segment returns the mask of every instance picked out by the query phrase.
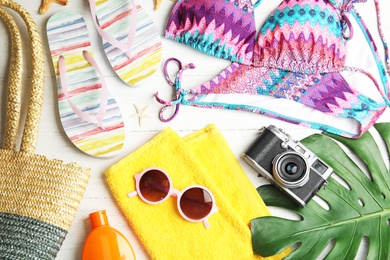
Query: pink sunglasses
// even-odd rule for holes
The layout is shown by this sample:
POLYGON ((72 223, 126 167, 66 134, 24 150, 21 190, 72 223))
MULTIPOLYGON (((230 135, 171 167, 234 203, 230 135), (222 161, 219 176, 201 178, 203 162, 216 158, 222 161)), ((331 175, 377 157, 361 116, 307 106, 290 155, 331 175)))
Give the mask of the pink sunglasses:
POLYGON ((193 222, 199 222, 203 221, 206 228, 210 227, 207 219, 214 213, 218 211, 213 195, 207 188, 197 185, 190 186, 181 191, 178 190, 172 187, 169 175, 161 169, 157 168, 149 168, 134 176, 136 181, 136 190, 127 194, 128 197, 133 197, 137 195, 145 202, 149 204, 157 204, 162 202, 172 195, 177 197, 177 208, 184 219, 193 222))

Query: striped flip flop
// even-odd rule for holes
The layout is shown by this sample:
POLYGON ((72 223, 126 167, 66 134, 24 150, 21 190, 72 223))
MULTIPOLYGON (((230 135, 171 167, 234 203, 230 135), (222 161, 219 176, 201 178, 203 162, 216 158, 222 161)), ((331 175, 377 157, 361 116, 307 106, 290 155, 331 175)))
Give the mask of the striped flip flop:
POLYGON ((113 156, 123 148, 125 137, 124 124, 119 107, 117 103, 108 90, 103 76, 92 56, 91 45, 86 24, 82 16, 78 12, 64 11, 51 16, 47 23, 47 33, 53 64, 57 79, 58 99, 58 108, 62 125, 66 134, 75 146, 85 153, 92 156, 105 157, 113 156))
POLYGON ((162 43, 156 27, 149 15, 144 11, 141 5, 137 4, 132 0, 89 0, 91 13, 96 29, 101 36, 103 44, 103 48, 110 64, 120 79, 130 86, 139 85, 156 71, 160 64, 162 56, 162 43))

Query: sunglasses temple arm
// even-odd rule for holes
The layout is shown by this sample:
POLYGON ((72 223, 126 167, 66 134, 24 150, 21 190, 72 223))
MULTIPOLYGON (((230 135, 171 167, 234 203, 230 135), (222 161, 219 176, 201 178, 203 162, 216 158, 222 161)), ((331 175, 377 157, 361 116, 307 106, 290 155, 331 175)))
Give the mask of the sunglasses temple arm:
POLYGON ((206 218, 203 222, 204 224, 205 229, 206 228, 210 228, 210 225, 207 219, 206 218))
POLYGON ((132 191, 134 192, 130 192, 126 195, 131 198, 132 197, 136 196, 138 193, 137 191, 132 191))
MULTIPOLYGON (((214 207, 209 214, 209 216, 213 214, 214 213, 218 212, 219 208, 218 210, 217 206, 214 205, 214 207)), ((209 225, 208 219, 206 219, 202 222, 204 223, 204 227, 206 228, 210 228, 210 223, 209 225)))

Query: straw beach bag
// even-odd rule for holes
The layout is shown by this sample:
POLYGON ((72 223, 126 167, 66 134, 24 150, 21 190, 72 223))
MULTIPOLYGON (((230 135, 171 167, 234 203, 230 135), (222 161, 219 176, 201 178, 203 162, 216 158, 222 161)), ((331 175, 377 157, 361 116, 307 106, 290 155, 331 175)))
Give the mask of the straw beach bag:
POLYGON ((66 164, 59 160, 50 160, 43 156, 34 153, 36 144, 43 98, 44 78, 43 50, 39 33, 33 20, 26 10, 18 4, 9 0, 0 0, 0 16, 9 29, 12 44, 9 70, 8 93, 6 108, 4 145, 0 152, 0 259, 54 259, 58 252, 74 218, 87 184, 90 173, 89 169, 83 169, 74 163, 66 164), (12 9, 18 13, 26 24, 32 51, 31 56, 32 66, 30 90, 31 90, 23 132, 21 139, 20 149, 17 148, 19 128, 19 123, 21 107, 22 51, 21 37, 17 26, 12 16, 7 12, 7 8, 12 9))

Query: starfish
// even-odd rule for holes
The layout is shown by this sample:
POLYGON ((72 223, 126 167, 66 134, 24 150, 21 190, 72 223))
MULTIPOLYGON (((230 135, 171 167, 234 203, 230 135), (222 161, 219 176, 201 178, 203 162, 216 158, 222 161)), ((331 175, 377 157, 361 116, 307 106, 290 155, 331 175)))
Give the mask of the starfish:
POLYGON ((160 8, 162 0, 153 0, 154 2, 154 10, 158 10, 160 8))
MULTIPOLYGON (((153 0, 154 4, 154 10, 159 10, 159 9, 161 5, 162 0, 153 0)), ((170 0, 173 2, 177 2, 177 0, 170 0)))
POLYGON ((139 126, 143 125, 142 124, 142 121, 144 117, 149 118, 151 118, 151 116, 144 113, 148 109, 149 105, 146 106, 142 109, 141 109, 135 104, 134 103, 135 110, 136 108, 137 113, 130 116, 131 117, 138 117, 139 122, 139 126))
POLYGON ((49 9, 52 4, 52 3, 56 3, 62 5, 66 5, 68 2, 68 0, 42 0, 42 3, 39 10, 39 13, 42 14, 46 13, 48 9, 49 9))

